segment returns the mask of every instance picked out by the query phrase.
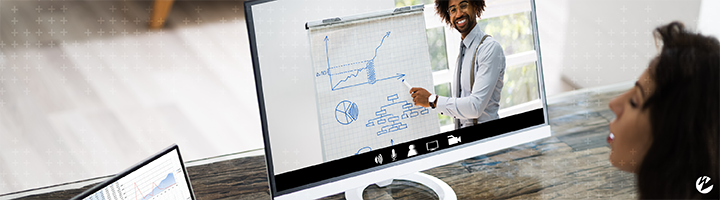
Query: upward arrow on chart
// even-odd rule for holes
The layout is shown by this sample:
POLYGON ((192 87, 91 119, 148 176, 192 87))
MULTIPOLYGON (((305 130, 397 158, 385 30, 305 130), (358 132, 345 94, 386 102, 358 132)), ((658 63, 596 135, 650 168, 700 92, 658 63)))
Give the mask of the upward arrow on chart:
POLYGON ((330 69, 329 56, 328 45, 327 45, 329 38, 328 40, 328 36, 327 35, 324 39, 326 48, 326 55, 328 67, 327 71, 329 79, 330 79, 330 83, 331 85, 333 84, 332 80, 332 76, 330 74, 330 69))

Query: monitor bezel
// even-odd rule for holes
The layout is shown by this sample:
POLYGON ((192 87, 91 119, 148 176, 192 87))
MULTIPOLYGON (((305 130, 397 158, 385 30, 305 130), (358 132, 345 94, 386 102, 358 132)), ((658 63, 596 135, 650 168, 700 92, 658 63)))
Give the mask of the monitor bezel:
POLYGON ((161 151, 126 169, 107 180, 97 184, 91 188, 72 198, 71 200, 81 200, 91 195, 92 195, 113 183, 146 165, 171 152, 174 150, 177 150, 178 157, 180 161, 184 174, 190 194, 192 200, 196 200, 189 177, 185 164, 180 153, 179 146, 176 144, 172 144, 171 146, 167 147, 161 151))
MULTIPOLYGON (((411 158, 406 159, 396 163, 385 164, 327 179, 280 191, 277 191, 275 178, 270 140, 268 130, 261 76, 257 49, 254 23, 253 21, 252 6, 275 1, 277 0, 249 0, 244 2, 246 24, 248 33, 249 43, 257 96, 263 137, 266 165, 266 169, 270 192, 273 198, 324 185, 330 183, 369 173, 386 169, 411 162, 413 162, 468 147, 489 141, 491 141, 525 132, 541 130, 540 129, 549 131, 549 121, 548 116, 541 56, 536 14, 535 0, 529 0, 531 4, 531 20, 533 36, 533 40, 537 57, 536 66, 540 98, 545 123, 524 127, 519 130, 507 132, 496 136, 490 137, 477 141, 449 148, 442 151, 438 151, 411 158)), ((443 133, 451 133, 459 130, 454 130, 443 133)), ((423 139, 419 138, 415 140, 423 139)))

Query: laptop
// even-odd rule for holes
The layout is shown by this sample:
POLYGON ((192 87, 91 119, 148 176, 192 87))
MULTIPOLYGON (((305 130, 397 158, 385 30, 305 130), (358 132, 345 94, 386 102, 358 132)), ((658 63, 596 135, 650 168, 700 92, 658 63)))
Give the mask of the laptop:
POLYGON ((129 168, 123 171, 111 178, 72 198, 74 200, 114 200, 118 199, 149 200, 161 200, 165 199, 182 200, 196 200, 193 192, 186 168, 180 154, 179 148, 175 143, 160 152, 129 168))

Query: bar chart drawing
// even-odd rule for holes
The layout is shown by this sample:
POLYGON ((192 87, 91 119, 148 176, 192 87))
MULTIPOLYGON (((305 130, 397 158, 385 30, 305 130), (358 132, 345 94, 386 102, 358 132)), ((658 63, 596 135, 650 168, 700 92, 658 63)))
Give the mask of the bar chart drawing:
POLYGON ((395 79, 399 80, 406 76, 402 73, 396 73, 390 76, 378 79, 377 76, 375 60, 378 57, 377 52, 382 46, 386 38, 390 36, 391 31, 387 31, 380 41, 380 43, 374 50, 374 56, 370 59, 358 61, 332 66, 330 63, 330 58, 328 44, 329 39, 326 35, 324 39, 326 56, 327 69, 316 73, 316 77, 327 76, 331 84, 331 90, 334 91, 358 86, 368 84, 372 85, 379 81, 395 79), (363 71, 366 75, 366 80, 359 77, 363 71))

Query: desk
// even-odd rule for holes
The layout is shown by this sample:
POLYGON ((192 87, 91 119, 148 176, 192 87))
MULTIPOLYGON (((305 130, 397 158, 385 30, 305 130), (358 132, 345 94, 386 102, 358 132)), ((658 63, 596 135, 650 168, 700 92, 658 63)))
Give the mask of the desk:
MULTIPOLYGON (((619 171, 610 164, 608 160, 610 149, 605 140, 609 132, 607 126, 615 116, 607 106, 609 101, 632 86, 630 83, 572 92, 549 98, 548 107, 553 136, 548 138, 520 145, 484 155, 474 157, 424 171, 424 173, 437 177, 446 182, 454 189, 459 199, 549 199, 553 198, 568 199, 590 198, 611 199, 636 199, 634 174, 619 171)), ((270 199, 263 156, 239 157, 243 154, 219 156, 217 163, 210 160, 188 162, 188 171, 197 199, 270 199), (212 162, 204 164, 197 163, 212 162)), ((43 199, 68 199, 105 178, 81 181, 75 183, 31 190, 0 197, 0 198, 43 199)), ((385 189, 370 185, 364 194, 367 199, 423 199, 434 196, 413 183, 396 181, 385 189)), ((343 193, 326 197, 326 199, 344 199, 343 193)))

